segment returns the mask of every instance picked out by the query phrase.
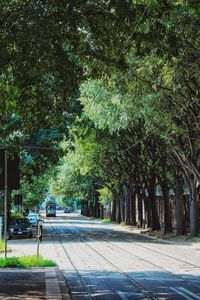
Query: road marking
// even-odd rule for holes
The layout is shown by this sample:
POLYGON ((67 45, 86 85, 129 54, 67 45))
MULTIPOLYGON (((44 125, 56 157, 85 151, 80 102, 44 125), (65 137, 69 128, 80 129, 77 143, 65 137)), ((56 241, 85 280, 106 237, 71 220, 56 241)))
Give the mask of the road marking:
POLYGON ((171 287, 170 289, 174 291, 185 298, 189 300, 193 300, 195 299, 200 300, 200 296, 197 295, 182 287, 176 287, 178 288, 171 287))

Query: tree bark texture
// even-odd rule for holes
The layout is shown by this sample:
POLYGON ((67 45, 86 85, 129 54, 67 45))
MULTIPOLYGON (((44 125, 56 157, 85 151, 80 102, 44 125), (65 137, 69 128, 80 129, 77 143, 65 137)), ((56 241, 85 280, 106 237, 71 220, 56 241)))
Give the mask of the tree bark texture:
POLYGON ((171 233, 172 231, 172 222, 171 213, 169 197, 169 191, 168 182, 166 176, 164 175, 161 180, 160 183, 161 188, 163 196, 164 204, 164 232, 167 233, 171 233))
POLYGON ((176 177, 175 197, 176 209, 176 217, 177 231, 177 235, 185 235, 186 233, 186 219, 185 202, 184 204, 185 198, 183 197, 184 189, 183 191, 184 180, 182 176, 177 174, 176 177))

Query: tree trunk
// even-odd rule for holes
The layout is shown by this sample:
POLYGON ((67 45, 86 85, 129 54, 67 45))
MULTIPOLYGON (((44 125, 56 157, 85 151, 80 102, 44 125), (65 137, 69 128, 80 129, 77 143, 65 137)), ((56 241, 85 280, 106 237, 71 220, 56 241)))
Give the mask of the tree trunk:
POLYGON ((102 204, 100 207, 100 218, 103 219, 104 219, 104 206, 102 204))
POLYGON ((175 197, 176 207, 176 215, 177 231, 177 235, 185 235, 186 233, 186 220, 185 218, 186 214, 184 200, 183 194, 184 190, 183 191, 184 180, 182 176, 177 174, 176 177, 175 197))
POLYGON ((173 231, 172 228, 172 222, 170 206, 169 197, 169 189, 167 179, 165 173, 162 177, 161 181, 160 179, 160 184, 162 191, 164 203, 164 232, 167 233, 171 233, 173 231))
POLYGON ((88 201, 88 217, 93 217, 94 215, 93 216, 94 210, 93 200, 94 199, 88 201))
POLYGON ((111 216, 111 221, 116 221, 116 198, 114 194, 113 195, 112 209, 111 216))
POLYGON ((86 201, 85 210, 85 216, 89 216, 89 201, 86 201))
POLYGON ((122 197, 120 200, 120 210, 121 222, 124 222, 125 220, 125 212, 124 207, 125 209, 124 205, 124 201, 122 201, 123 199, 123 194, 122 197))
POLYGON ((140 229, 143 225, 143 212, 142 201, 142 197, 139 186, 137 189, 137 200, 138 216, 138 223, 137 225, 140 229))
POLYGON ((135 193, 134 189, 133 184, 130 183, 129 187, 128 185, 128 190, 129 204, 130 208, 129 206, 129 215, 130 225, 132 226, 136 226, 136 202, 135 193))
POLYGON ((198 232, 197 211, 197 204, 196 206, 197 200, 197 190, 196 186, 197 180, 193 177, 195 176, 190 176, 188 179, 190 193, 189 197, 190 205, 190 234, 193 236, 197 236, 198 232))
POLYGON ((116 222, 119 223, 121 222, 121 213, 120 206, 121 206, 120 202, 121 202, 119 198, 117 198, 116 203, 116 222))
POLYGON ((143 195, 145 210, 145 224, 147 228, 151 228, 152 224, 152 217, 151 204, 145 192, 145 187, 143 190, 143 195))
POLYGON ((131 199, 129 197, 128 192, 125 200, 125 223, 126 225, 130 225, 130 201, 131 199))
POLYGON ((197 189, 197 225, 198 235, 200 232, 200 184, 197 189))
POLYGON ((99 194, 97 191, 94 196, 94 205, 93 203, 94 207, 94 211, 93 216, 97 218, 100 218, 100 207, 99 198, 99 194))
POLYGON ((147 187, 148 193, 148 199, 151 211, 151 213, 149 216, 150 220, 148 222, 150 223, 151 221, 151 227, 153 231, 156 230, 160 230, 160 225, 158 211, 156 203, 156 196, 155 192, 156 188, 156 177, 154 173, 155 172, 151 172, 151 176, 148 181, 147 187))

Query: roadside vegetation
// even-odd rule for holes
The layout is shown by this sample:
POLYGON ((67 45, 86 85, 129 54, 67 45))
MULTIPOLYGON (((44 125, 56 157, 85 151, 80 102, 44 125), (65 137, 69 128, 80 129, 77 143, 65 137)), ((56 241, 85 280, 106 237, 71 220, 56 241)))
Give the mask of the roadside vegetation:
POLYGON ((0 258, 0 268, 19 268, 38 267, 52 267, 56 266, 56 264, 55 262, 51 260, 47 260, 43 258, 44 257, 40 255, 38 259, 36 255, 27 255, 29 256, 17 257, 12 257, 4 258, 0 258))
MULTIPOLYGON (((176 230, 176 234, 197 236, 200 232, 200 103, 200 7, 197 1, 149 0, 127 1, 83 1, 77 3, 71 0, 44 4, 40 1, 33 2, 15 1, 11 6, 7 1, 3 1, 0 16, 1 23, 0 104, 0 142, 8 145, 10 157, 16 150, 20 154, 21 190, 24 208, 33 208, 44 199, 46 192, 68 199, 80 199, 82 214, 90 217, 111 219, 113 222, 170 233, 176 230)), ((9 210, 14 207, 13 193, 9 193, 9 210)))
POLYGON ((0 250, 4 250, 4 242, 0 240, 0 250))

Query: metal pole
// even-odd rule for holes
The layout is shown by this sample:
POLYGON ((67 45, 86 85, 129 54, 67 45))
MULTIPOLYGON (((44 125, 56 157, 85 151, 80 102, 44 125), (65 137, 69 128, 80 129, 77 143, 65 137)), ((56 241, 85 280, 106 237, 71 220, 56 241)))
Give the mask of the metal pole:
POLYGON ((4 174, 5 178, 5 182, 4 199, 4 234, 5 250, 5 258, 7 258, 7 203, 8 189, 7 180, 8 182, 7 177, 7 152, 6 148, 4 153, 5 157, 5 172, 4 174))
POLYGON ((39 250, 40 242, 41 233, 41 229, 40 225, 41 227, 41 223, 42 222, 38 221, 38 223, 37 227, 38 225, 37 230, 37 261, 39 258, 39 250))
POLYGON ((0 217, 0 242, 2 239, 2 217, 0 217))

